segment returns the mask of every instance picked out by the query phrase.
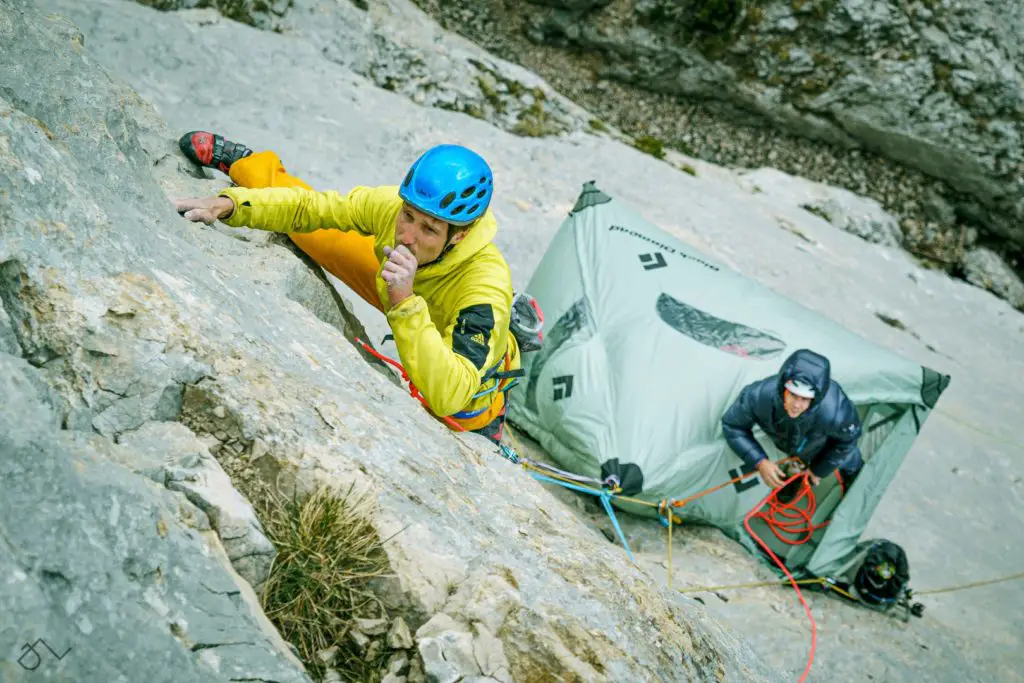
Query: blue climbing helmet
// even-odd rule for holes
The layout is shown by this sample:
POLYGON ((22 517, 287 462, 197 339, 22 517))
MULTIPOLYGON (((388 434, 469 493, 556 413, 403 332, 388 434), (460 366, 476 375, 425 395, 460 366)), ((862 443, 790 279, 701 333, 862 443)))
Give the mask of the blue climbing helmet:
POLYGON ((399 196, 418 210, 456 226, 467 226, 483 215, 488 206, 493 193, 493 179, 491 169, 482 157, 466 147, 455 145, 438 145, 428 150, 412 165, 400 187, 399 196))

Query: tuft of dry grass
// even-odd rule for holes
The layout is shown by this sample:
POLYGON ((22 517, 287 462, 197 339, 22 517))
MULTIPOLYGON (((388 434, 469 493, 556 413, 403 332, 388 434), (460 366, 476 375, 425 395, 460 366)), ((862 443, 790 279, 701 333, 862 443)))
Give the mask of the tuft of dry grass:
POLYGON ((366 496, 353 495, 352 487, 342 493, 323 486, 302 499, 266 492, 254 503, 267 536, 278 550, 262 595, 263 610, 283 637, 297 648, 300 658, 314 677, 321 680, 327 667, 317 654, 337 645, 337 654, 330 666, 346 680, 360 683, 378 681, 388 653, 386 649, 364 651, 350 634, 357 618, 387 618, 385 606, 371 588, 371 581, 390 572, 390 566, 381 540, 369 520, 372 503, 366 496))

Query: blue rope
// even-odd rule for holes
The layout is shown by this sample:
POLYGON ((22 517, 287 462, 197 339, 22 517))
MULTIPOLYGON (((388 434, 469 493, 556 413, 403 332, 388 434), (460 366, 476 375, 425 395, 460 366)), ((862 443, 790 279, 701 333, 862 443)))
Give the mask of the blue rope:
POLYGON ((531 476, 538 480, 556 484, 572 490, 598 496, 605 510, 609 516, 612 522, 616 532, 626 551, 631 561, 635 562, 633 555, 619 524, 617 518, 611 505, 609 500, 615 495, 605 491, 599 492, 580 486, 565 482, 530 471, 531 476))
POLYGON ((609 516, 618 535, 631 561, 635 563, 635 560, 618 522, 617 518, 610 503, 611 494, 605 492, 600 495, 601 502, 609 516))

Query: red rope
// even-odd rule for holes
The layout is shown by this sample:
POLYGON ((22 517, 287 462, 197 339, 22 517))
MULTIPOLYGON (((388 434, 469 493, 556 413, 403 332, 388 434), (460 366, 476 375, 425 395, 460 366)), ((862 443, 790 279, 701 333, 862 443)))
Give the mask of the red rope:
MULTIPOLYGON (((803 513, 797 514, 795 519, 789 516, 785 522, 770 521, 763 509, 767 503, 772 510, 787 511, 785 506, 778 504, 776 497, 782 487, 774 490, 744 517, 744 526, 749 534, 785 574, 796 592, 811 624, 812 632, 811 646, 806 666, 798 683, 805 681, 810 671, 816 649, 817 633, 816 624, 809 607, 795 579, 783 563, 771 549, 751 528, 750 520, 755 517, 763 518, 780 540, 793 544, 793 542, 781 537, 776 529, 776 524, 788 533, 802 533, 806 530, 796 528, 797 520, 803 520, 803 513)), ((798 473, 786 481, 784 485, 794 481, 799 477, 803 477, 800 494, 788 505, 793 505, 807 493, 810 512, 806 519, 810 529, 806 539, 809 539, 815 528, 820 528, 826 524, 815 527, 809 523, 815 507, 813 492, 811 492, 806 473, 798 473)))
POLYGON ((785 503, 779 502, 776 496, 769 496, 768 503, 755 513, 753 517, 763 520, 778 540, 788 545, 801 545, 810 540, 814 532, 828 525, 828 521, 816 526, 812 521, 816 511, 816 500, 807 477, 799 476, 799 490, 791 500, 785 503))
POLYGON ((401 374, 403 380, 407 383, 411 396, 416 399, 433 415, 442 421, 454 431, 465 432, 465 428, 448 416, 438 416, 434 415, 425 399, 411 380, 408 374, 402 365, 396 361, 380 353, 374 349, 368 344, 359 338, 355 338, 355 341, 361 345, 365 350, 373 356, 397 369, 401 374))
MULTIPOLYGON (((810 540, 815 532, 829 525, 830 519, 816 526, 812 521, 817 509, 817 502, 808 477, 802 472, 798 493, 789 501, 781 504, 774 495, 767 498, 767 508, 762 505, 753 517, 763 520, 778 540, 789 545, 801 545, 810 540), (806 501, 806 506, 800 507, 802 501, 806 501)), ((845 488, 838 469, 835 473, 842 494, 845 494, 845 488)))

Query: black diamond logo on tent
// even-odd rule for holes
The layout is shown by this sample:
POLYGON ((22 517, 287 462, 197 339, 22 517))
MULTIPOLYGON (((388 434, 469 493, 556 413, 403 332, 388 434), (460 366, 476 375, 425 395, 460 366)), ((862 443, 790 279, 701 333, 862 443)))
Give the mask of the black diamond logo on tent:
POLYGON ((557 401, 571 396, 573 387, 573 375, 554 377, 553 379, 554 391, 553 400, 557 401))
MULTIPOLYGON (((751 488, 757 485, 758 481, 758 477, 751 477, 745 480, 734 481, 734 487, 737 493, 740 493, 747 489, 751 488)), ((741 475, 746 475, 753 472, 754 468, 744 464, 741 469, 735 468, 729 470, 729 475, 734 479, 739 479, 741 475)))
POLYGON ((667 264, 663 256, 660 252, 653 252, 655 253, 640 254, 639 258, 645 270, 651 270, 663 267, 665 267, 667 264))

